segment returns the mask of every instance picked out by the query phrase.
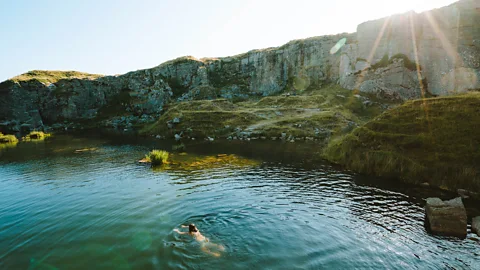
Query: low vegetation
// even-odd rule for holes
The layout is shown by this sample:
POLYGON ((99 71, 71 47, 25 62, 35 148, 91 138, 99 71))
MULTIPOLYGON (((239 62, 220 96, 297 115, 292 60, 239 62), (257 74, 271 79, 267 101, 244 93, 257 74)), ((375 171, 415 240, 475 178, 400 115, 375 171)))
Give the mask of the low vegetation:
POLYGON ((167 151, 159 150, 152 150, 150 153, 145 156, 145 160, 150 163, 153 165, 151 166, 156 166, 166 164, 168 163, 169 154, 167 151))
POLYGON ((12 78, 8 81, 19 82, 29 81, 32 80, 36 80, 42 83, 55 83, 63 79, 96 79, 103 76, 103 75, 85 73, 76 71, 55 71, 37 70, 33 70, 12 78))
POLYGON ((166 113, 162 115, 156 123, 147 126, 140 132, 143 134, 161 134, 173 137, 174 134, 180 133, 194 137, 219 136, 224 135, 232 131, 234 127, 244 128, 262 119, 253 112, 241 110, 233 104, 225 100, 204 100, 200 101, 183 102, 176 105, 169 109, 166 113), (176 118, 180 121, 177 123, 173 123, 172 120, 176 118))
POLYGON ((18 140, 15 135, 5 135, 1 133, 0 134, 0 144, 15 143, 19 142, 18 141, 18 140))
POLYGON ((470 93, 461 95, 410 101, 398 107, 384 113, 345 136, 331 141, 325 151, 325 157, 329 160, 343 165, 355 171, 382 176, 402 178, 406 182, 418 183, 427 182, 432 185, 448 189, 464 188, 476 191, 480 191, 480 120, 480 93, 470 93))
POLYGON ((252 98, 248 101, 233 103, 225 99, 188 101, 172 105, 155 123, 145 126, 140 133, 144 135, 160 135, 172 138, 177 134, 183 138, 188 137, 200 138, 213 137, 218 138, 237 137, 239 132, 245 132, 254 137, 279 137, 285 134, 289 137, 315 138, 322 140, 326 137, 340 135, 350 131, 357 125, 362 124, 378 115, 391 106, 396 105, 367 94, 345 89, 333 84, 329 84, 321 87, 307 90, 298 95, 285 94, 260 98, 252 98))
POLYGON ((402 54, 397 54, 389 58, 388 55, 384 55, 382 59, 378 62, 372 65, 371 68, 374 69, 382 68, 386 67, 391 64, 397 59, 402 59, 405 67, 406 68, 413 71, 417 70, 417 68, 421 68, 415 61, 411 61, 406 55, 402 54))
POLYGON ((51 134, 42 132, 43 131, 33 131, 29 133, 29 134, 22 138, 23 141, 40 141, 45 139, 51 136, 51 134))

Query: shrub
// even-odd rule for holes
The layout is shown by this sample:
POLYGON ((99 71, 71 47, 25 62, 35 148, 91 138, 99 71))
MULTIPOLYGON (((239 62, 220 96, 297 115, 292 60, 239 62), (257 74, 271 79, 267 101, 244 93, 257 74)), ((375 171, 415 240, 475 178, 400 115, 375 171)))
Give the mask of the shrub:
POLYGON ((372 69, 377 69, 381 68, 386 67, 389 65, 389 58, 387 54, 385 54, 382 59, 378 62, 372 65, 371 66, 372 69))
POLYGON ((397 54, 393 56, 389 59, 388 55, 386 54, 385 54, 382 59, 378 62, 372 65, 371 66, 372 69, 384 68, 393 63, 395 59, 402 59, 405 67, 410 70, 413 71, 417 70, 417 66, 421 71, 421 67, 414 61, 411 61, 406 55, 402 54, 397 54))
POLYGON ((22 138, 24 141, 43 140, 51 136, 51 134, 45 133, 41 131, 33 131, 29 133, 29 134, 22 138))
POLYGON ((152 150, 150 153, 145 156, 145 159, 153 165, 151 166, 155 166, 164 164, 168 163, 168 160, 169 154, 167 151, 159 150, 152 150))
MULTIPOLYGON (((392 56, 389 62, 392 63, 394 59, 403 59, 404 62, 404 66, 408 69, 412 71, 418 70, 417 69, 417 64, 415 61, 411 61, 406 55, 402 54, 397 54, 393 56, 392 56)), ((421 69, 419 65, 418 67, 421 69)))
POLYGON ((14 143, 18 142, 18 139, 13 135, 5 135, 1 133, 0 134, 0 143, 14 143))

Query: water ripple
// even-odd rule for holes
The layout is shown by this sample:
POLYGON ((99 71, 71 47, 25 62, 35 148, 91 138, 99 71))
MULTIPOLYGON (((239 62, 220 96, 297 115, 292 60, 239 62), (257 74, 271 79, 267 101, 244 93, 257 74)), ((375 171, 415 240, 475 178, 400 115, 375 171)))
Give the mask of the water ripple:
POLYGON ((264 162, 257 166, 224 166, 206 169, 152 171, 149 167, 137 166, 134 161, 143 155, 147 148, 142 146, 120 145, 109 145, 102 141, 74 140, 72 145, 50 143, 28 160, 22 151, 30 151, 28 145, 20 146, 18 156, 12 150, 0 160, 0 269, 21 269, 40 267, 70 269, 220 269, 314 269, 331 268, 402 269, 433 269, 444 268, 479 269, 480 244, 472 240, 458 240, 428 235, 423 226, 423 193, 410 192, 408 187, 388 187, 380 181, 368 181, 361 177, 337 170, 328 165, 306 168, 296 165, 264 162), (201 245, 187 236, 174 233, 173 229, 187 223, 195 223, 212 243, 222 244, 226 250, 219 259, 201 251, 201 245), (86 154, 75 154, 73 149, 94 147, 99 150, 86 154))

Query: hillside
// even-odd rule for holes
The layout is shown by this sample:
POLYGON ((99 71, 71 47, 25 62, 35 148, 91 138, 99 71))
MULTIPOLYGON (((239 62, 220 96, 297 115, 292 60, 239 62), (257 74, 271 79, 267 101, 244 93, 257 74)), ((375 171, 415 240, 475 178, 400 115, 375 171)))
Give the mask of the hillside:
POLYGON ((375 175, 400 178, 407 182, 416 183, 426 182, 434 186, 455 190, 461 188, 472 190, 480 192, 480 116, 480 92, 453 96, 409 101, 404 104, 382 114, 344 137, 331 141, 325 151, 325 156, 328 160, 344 165, 352 170, 375 175))
POLYGON ((225 99, 182 102, 171 106, 155 123, 146 125, 140 132, 145 135, 158 135, 171 138, 176 134, 181 134, 185 138, 222 138, 246 140, 255 139, 270 139, 288 141, 308 140, 315 141, 323 145, 333 137, 348 133, 357 126, 364 123, 397 103, 375 98, 374 96, 341 88, 337 85, 332 84, 319 88, 301 92, 296 95, 288 95, 272 96, 241 102, 233 103, 225 99))

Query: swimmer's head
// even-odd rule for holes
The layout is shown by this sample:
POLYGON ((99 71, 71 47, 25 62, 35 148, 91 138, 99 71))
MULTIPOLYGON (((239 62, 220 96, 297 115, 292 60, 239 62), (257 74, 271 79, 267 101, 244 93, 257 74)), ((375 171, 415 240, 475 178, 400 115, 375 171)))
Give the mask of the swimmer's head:
POLYGON ((198 230, 194 224, 190 224, 189 227, 189 231, 190 233, 197 232, 198 232, 198 230))

